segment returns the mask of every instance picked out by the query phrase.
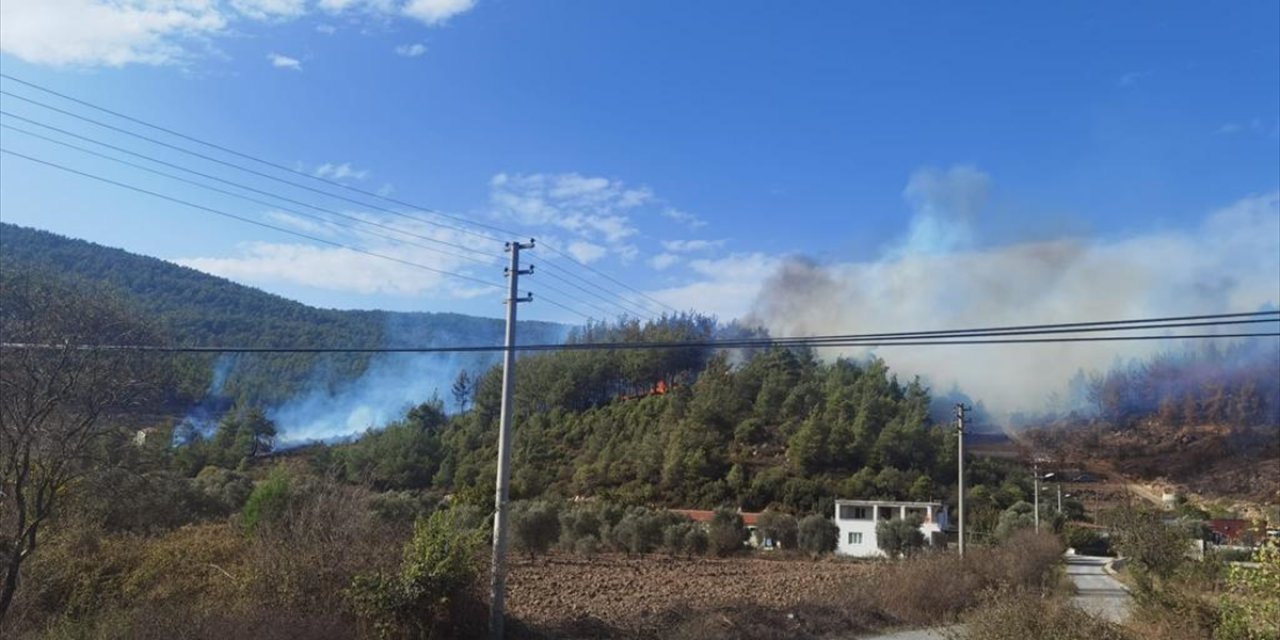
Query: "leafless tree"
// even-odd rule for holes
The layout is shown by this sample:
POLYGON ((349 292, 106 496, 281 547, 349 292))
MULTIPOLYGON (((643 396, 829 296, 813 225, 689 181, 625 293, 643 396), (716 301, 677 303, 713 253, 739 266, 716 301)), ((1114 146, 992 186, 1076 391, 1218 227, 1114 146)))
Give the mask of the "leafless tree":
POLYGON ((148 401, 160 386, 164 370, 157 354, 131 350, 100 350, 79 348, 83 345, 159 345, 159 333, 125 307, 115 295, 83 285, 72 285, 43 274, 19 273, 7 266, 0 274, 0 376, 0 620, 4 620, 18 588, 23 563, 33 555, 58 504, 92 465, 100 448, 97 441, 116 418, 148 401))

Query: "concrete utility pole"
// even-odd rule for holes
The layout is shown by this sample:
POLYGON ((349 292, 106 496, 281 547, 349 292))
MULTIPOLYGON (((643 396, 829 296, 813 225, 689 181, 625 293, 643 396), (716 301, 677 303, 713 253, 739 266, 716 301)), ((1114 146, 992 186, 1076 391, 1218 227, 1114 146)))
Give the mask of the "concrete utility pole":
POLYGON ((956 405, 958 448, 958 545, 959 555, 963 558, 965 550, 964 511, 965 482, 964 465, 964 423, 966 407, 962 402, 956 405))
POLYGON ((1062 512, 1062 500, 1063 496, 1062 493, 1061 482, 1058 482, 1056 486, 1057 492, 1057 511, 1060 515, 1062 512))
POLYGON ((534 274, 532 266, 526 271, 519 268, 519 250, 534 248, 534 239, 527 244, 512 242, 505 244, 511 255, 511 262, 505 273, 509 280, 509 292, 506 300, 507 308, 505 344, 503 368, 503 392, 500 411, 499 452, 496 479, 494 529, 491 569, 491 605, 489 630, 492 638, 501 639, 504 634, 505 606, 505 591, 509 479, 512 442, 513 395, 515 379, 516 311, 518 303, 532 301, 532 294, 522 298, 518 296, 518 276, 534 274))
POLYGON ((1039 534, 1040 528, 1039 497, 1039 481, 1038 460, 1033 465, 1034 520, 1035 526, 1035 532, 1039 534))

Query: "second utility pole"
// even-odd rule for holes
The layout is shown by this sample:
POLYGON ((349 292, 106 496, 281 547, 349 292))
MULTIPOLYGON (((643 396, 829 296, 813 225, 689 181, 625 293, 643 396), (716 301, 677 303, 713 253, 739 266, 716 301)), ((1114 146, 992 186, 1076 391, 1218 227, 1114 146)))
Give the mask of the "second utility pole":
POLYGON ((517 296, 519 275, 531 275, 534 269, 519 270, 519 253, 521 249, 530 249, 535 246, 532 238, 527 245, 516 242, 507 243, 506 247, 511 255, 510 266, 505 270, 509 281, 509 292, 506 300, 507 308, 501 408, 498 444, 498 460, 496 480, 494 527, 491 572, 491 588, 490 635, 496 640, 500 640, 504 634, 505 606, 505 588, 509 479, 512 442, 513 395, 515 380, 516 310, 518 303, 532 301, 531 294, 523 298, 517 296))
POLYGON ((956 407, 958 447, 958 543, 959 555, 963 558, 965 550, 964 511, 965 480, 964 469, 964 423, 966 407, 960 402, 956 407))

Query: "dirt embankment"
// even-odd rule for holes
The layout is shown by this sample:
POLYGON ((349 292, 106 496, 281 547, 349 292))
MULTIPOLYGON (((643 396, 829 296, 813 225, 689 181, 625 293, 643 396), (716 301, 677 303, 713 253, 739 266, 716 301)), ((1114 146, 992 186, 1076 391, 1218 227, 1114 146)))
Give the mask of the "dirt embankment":
POLYGON ((820 598, 823 594, 853 579, 867 579, 879 568, 878 564, 836 559, 825 560, 745 558, 719 559, 678 559, 655 555, 643 558, 608 555, 590 557, 555 555, 534 560, 520 559, 513 563, 508 579, 508 604, 511 614, 529 626, 575 637, 621 636, 628 637, 654 637, 682 619, 723 609, 748 606, 777 612, 784 620, 794 621, 799 614, 787 610, 820 598))

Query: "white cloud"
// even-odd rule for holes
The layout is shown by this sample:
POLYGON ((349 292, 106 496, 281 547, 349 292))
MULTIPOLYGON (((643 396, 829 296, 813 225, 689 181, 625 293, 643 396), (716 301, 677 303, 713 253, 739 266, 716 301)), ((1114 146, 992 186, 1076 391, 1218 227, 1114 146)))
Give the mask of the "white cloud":
POLYGON ((314 175, 318 177, 334 180, 339 180, 349 178, 353 178, 357 180, 364 180, 369 176, 370 172, 366 169, 354 169, 350 163, 345 162, 340 164, 328 163, 324 163, 315 169, 314 175))
POLYGON ((274 68, 284 69, 298 71, 302 70, 301 62, 298 59, 272 52, 266 56, 274 68))
POLYGON ((470 10, 475 6, 475 0, 410 0, 403 8, 403 13, 430 26, 446 23, 450 18, 470 10))
POLYGON ((0 50, 29 62, 54 66, 73 65, 100 65, 117 67, 129 64, 170 64, 182 61, 187 55, 181 43, 218 34, 226 28, 228 19, 215 3, 205 0, 125 0, 117 2, 104 2, 96 0, 4 0, 0 5, 0 50))
MULTIPOLYGON (((402 262, 371 256, 352 249, 312 245, 302 242, 257 242, 241 244, 232 256, 193 257, 175 260, 179 264, 231 279, 258 284, 279 284, 300 285, 328 291, 362 294, 388 294, 408 296, 429 294, 461 299, 490 294, 500 290, 407 264, 411 263, 445 271, 464 273, 500 284, 500 279, 491 277, 498 269, 499 245, 495 242, 493 264, 486 266, 435 250, 423 241, 413 240, 424 246, 391 241, 373 234, 333 227, 284 213, 274 212, 268 216, 274 223, 317 235, 331 231, 350 247, 383 255, 402 262)), ((476 241, 458 232, 428 224, 353 212, 350 215, 402 229, 417 236, 458 244, 476 241)))
POLYGON ((707 223, 696 215, 674 208, 667 208, 660 211, 660 215, 677 222, 685 225, 691 229, 697 229, 706 226, 707 223))
POLYGON ((574 241, 569 244, 567 248, 568 253, 577 260, 583 263, 590 263, 598 260, 607 255, 608 250, 603 246, 583 241, 574 241))
POLYGON ((294 229, 311 235, 334 236, 339 232, 339 226, 322 222, 309 218, 286 212, 274 211, 265 215, 269 220, 277 225, 294 229))
POLYGON ((230 0, 231 7, 244 16, 258 20, 288 19, 298 17, 306 13, 306 5, 305 0, 230 0))
POLYGON ((377 189, 375 193, 379 196, 385 197, 390 195, 394 192, 394 188, 392 184, 388 183, 384 183, 382 186, 377 189))
POLYGON ((530 226, 552 226, 573 232, 585 238, 602 240, 613 245, 638 233, 628 213, 651 200, 653 196, 647 188, 632 188, 617 180, 569 173, 565 174, 497 174, 491 180, 491 200, 500 215, 530 226))
POLYGON ((661 243, 666 251, 677 253, 690 253, 706 251, 722 247, 726 241, 723 240, 668 240, 661 243))
POLYGON ((418 57, 426 53, 427 49, 425 45, 421 43, 414 43, 412 44, 403 44, 395 47, 394 51, 398 55, 406 57, 418 57))
POLYGON ((682 257, 671 253, 664 253, 653 256, 647 263, 656 270, 664 270, 680 262, 682 257))
POLYGON ((317 32, 325 35, 332 35, 337 32, 337 28, 332 25, 323 23, 318 25, 314 28, 317 32))
MULTIPOLYGON (((209 43, 216 38, 240 32, 236 23, 293 21, 316 11, 384 23, 396 18, 410 18, 432 26, 444 24, 452 17, 471 9, 475 0, 319 0, 313 4, 305 0, 5 0, 0 3, 0 51, 32 63, 56 66, 122 66, 132 64, 161 65, 189 63, 195 56, 193 50, 213 50, 209 43)), ((315 30, 328 36, 337 30, 333 25, 319 24, 315 30)), ((294 63, 281 68, 299 69, 296 59, 294 63)), ((281 56, 280 62, 291 59, 281 56)))

